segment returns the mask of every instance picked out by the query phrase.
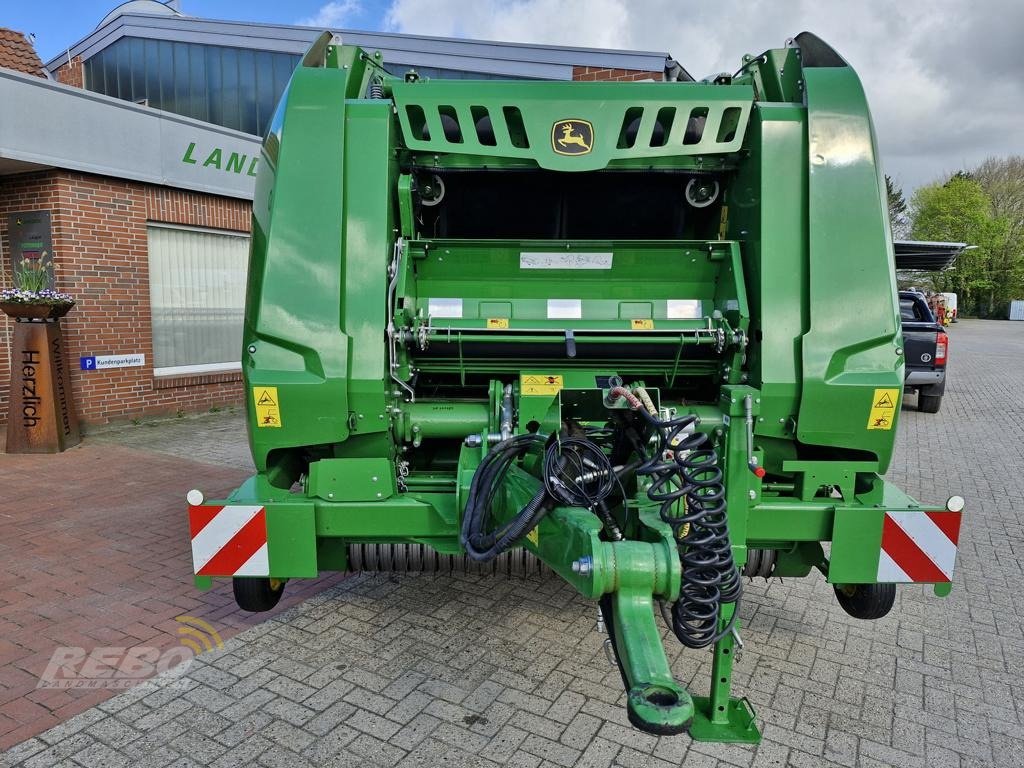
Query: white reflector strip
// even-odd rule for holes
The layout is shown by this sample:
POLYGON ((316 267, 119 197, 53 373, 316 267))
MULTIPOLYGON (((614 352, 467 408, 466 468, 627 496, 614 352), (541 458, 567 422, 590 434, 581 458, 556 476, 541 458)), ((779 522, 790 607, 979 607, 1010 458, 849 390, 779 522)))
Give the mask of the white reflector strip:
POLYGON ((458 319, 463 317, 463 300, 460 298, 430 298, 428 301, 428 313, 431 318, 447 318, 458 319))
POLYGON ((666 305, 666 314, 668 319, 693 319, 702 317, 702 304, 700 300, 667 300, 666 305))
POLYGON ((547 302, 547 319, 580 319, 582 316, 582 304, 580 299, 549 299, 547 302))
POLYGON ((265 542, 235 573, 236 576, 270 576, 268 552, 268 546, 265 542))
POLYGON ((192 553, 195 572, 198 572, 264 507, 260 506, 240 506, 225 506, 192 540, 192 553))
POLYGON ((924 512, 908 511, 897 512, 892 510, 888 515, 913 541, 930 560, 951 580, 955 563, 957 547, 935 523, 924 512))
POLYGON ((877 576, 877 581, 881 583, 891 582, 898 583, 909 583, 913 581, 896 563, 884 550, 881 550, 877 576))

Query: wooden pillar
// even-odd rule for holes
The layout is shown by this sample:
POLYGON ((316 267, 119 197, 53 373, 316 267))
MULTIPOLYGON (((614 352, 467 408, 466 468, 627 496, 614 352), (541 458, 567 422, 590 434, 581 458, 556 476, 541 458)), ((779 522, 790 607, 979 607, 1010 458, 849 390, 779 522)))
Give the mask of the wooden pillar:
POLYGON ((57 453, 78 444, 80 440, 79 424, 74 405, 70 379, 59 319, 39 320, 19 319, 15 321, 11 365, 11 377, 6 449, 8 453, 57 453))

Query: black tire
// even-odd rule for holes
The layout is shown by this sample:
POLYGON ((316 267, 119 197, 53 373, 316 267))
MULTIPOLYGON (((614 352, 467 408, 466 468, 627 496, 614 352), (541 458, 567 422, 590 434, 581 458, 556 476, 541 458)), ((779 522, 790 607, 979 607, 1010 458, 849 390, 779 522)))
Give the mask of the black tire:
POLYGON ((887 615, 893 607, 896 593, 895 584, 889 583, 838 585, 834 586, 837 600, 846 613, 855 618, 869 620, 879 619, 887 615))
POLYGON ((942 395, 934 395, 918 394, 918 410, 927 413, 938 413, 942 402, 942 395))
POLYGON ((263 612, 274 608, 280 600, 284 590, 284 582, 277 582, 276 590, 271 584, 271 579, 264 577, 235 577, 233 581, 233 592, 236 603, 242 610, 250 612, 263 612))

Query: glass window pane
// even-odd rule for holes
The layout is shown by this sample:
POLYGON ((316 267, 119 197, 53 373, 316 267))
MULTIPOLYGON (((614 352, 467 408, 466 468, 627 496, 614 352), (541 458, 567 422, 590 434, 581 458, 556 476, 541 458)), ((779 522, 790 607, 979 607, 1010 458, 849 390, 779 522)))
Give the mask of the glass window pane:
POLYGON ((127 39, 130 53, 131 87, 132 101, 138 101, 146 98, 146 62, 144 40, 137 38, 127 39))
POLYGON ((153 330, 154 368, 164 368, 182 366, 238 363, 241 353, 248 247, 249 237, 192 229, 149 226, 148 230, 151 306, 153 330))
POLYGON ((239 75, 240 125, 240 129, 251 134, 258 133, 256 98, 256 70, 255 55, 253 51, 241 49, 238 53, 239 75))
POLYGON ((241 130, 240 111, 238 58, 236 49, 224 48, 222 52, 222 86, 218 97, 222 103, 223 115, 222 126, 241 130))
POLYGON ((208 118, 210 122, 219 125, 224 125, 224 111, 221 96, 223 87, 222 80, 222 49, 214 46, 206 46, 206 98, 208 106, 208 118))
POLYGON ((129 41, 125 39, 121 39, 111 48, 115 53, 115 57, 117 73, 117 91, 115 95, 122 99, 132 101, 131 80, 131 71, 129 41))
POLYGON ((103 58, 104 80, 104 93, 111 96, 117 96, 117 77, 116 56, 114 50, 107 50, 103 58))
POLYGON ((273 113, 276 101, 274 87, 274 67, 273 54, 268 52, 257 52, 256 57, 256 82, 257 96, 256 133, 261 136, 265 134, 270 119, 273 113))
POLYGON ((100 93, 104 93, 104 81, 102 63, 100 56, 96 55, 85 61, 84 68, 84 85, 88 90, 100 93))
POLYGON ((172 42, 167 41, 158 41, 158 68, 160 84, 159 102, 153 106, 170 111, 176 111, 174 99, 174 63, 172 42))
POLYGON ((143 43, 145 63, 146 81, 145 95, 151 107, 159 107, 161 103, 160 96, 160 73, 157 41, 144 39, 143 43))
POLYGON ((174 65, 173 76, 174 80, 175 106, 173 111, 182 115, 191 116, 189 54, 187 43, 174 42, 174 65))
POLYGON ((206 59, 203 45, 193 44, 189 46, 190 88, 190 116, 205 121, 209 121, 208 104, 205 91, 206 87, 206 59))

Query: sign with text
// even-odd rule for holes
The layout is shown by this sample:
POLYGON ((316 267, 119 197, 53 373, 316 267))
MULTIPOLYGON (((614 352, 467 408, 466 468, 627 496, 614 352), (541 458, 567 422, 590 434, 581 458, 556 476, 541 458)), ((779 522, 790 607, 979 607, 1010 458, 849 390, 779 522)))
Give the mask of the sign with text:
POLYGON ((145 366, 145 354, 127 354, 125 355, 108 355, 86 356, 80 357, 80 366, 81 370, 99 370, 145 366))
POLYGON ((8 215, 8 228, 10 248, 10 266, 14 284, 18 285, 17 277, 19 272, 37 270, 45 272, 47 276, 45 288, 54 289, 52 265, 53 255, 51 217, 50 211, 43 210, 12 213, 8 215))
POLYGON ((80 441, 79 426, 73 400, 69 374, 59 322, 19 322, 14 323, 9 412, 6 449, 7 453, 56 453, 75 445, 80 441))

